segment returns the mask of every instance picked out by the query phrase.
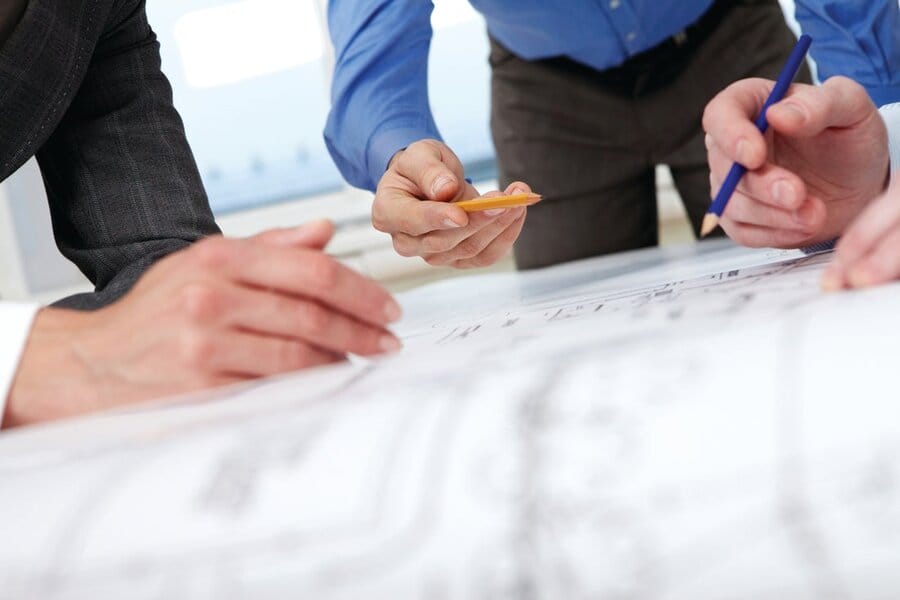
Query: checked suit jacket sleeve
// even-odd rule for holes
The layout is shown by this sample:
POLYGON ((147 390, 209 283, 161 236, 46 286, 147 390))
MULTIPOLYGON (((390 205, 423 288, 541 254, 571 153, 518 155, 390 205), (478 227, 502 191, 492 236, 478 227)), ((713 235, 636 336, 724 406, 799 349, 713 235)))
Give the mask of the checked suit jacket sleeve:
POLYGON ((59 303, 63 306, 82 309, 98 308, 121 297, 153 262, 207 235, 218 233, 181 121, 173 105, 171 88, 161 69, 158 42, 147 21, 144 0, 30 0, 24 17, 0 52, 0 181, 35 153, 46 185, 57 246, 95 284, 95 293, 74 296, 59 303))

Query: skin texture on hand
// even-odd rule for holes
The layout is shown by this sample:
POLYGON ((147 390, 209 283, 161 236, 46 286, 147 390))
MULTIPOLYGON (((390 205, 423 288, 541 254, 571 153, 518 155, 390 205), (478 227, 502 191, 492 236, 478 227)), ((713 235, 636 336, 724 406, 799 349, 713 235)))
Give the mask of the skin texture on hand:
POLYGON ((866 288, 900 279, 900 185, 895 181, 887 192, 871 204, 851 225, 838 243, 833 261, 823 275, 822 285, 825 290, 832 291, 848 288, 866 288))
POLYGON ((739 162, 749 169, 731 200, 721 222, 727 234, 738 243, 753 247, 795 248, 833 239, 839 236, 873 199, 884 191, 889 176, 889 158, 886 128, 876 108, 862 87, 848 79, 834 77, 821 86, 794 85, 785 99, 768 110, 769 131, 765 137, 756 129, 754 122, 774 84, 763 79, 749 79, 735 83, 717 96, 707 107, 703 119, 711 173, 711 188, 715 196, 733 162, 739 162))
MULTIPOLYGON (((406 257, 419 256, 432 266, 449 266, 462 269, 488 266, 495 263, 508 253, 521 231, 527 214, 527 208, 512 208, 468 214, 451 203, 479 197, 477 190, 465 181, 462 163, 447 146, 437 140, 422 140, 411 145, 394 156, 377 189, 372 212, 373 225, 377 230, 391 234, 395 251, 406 257)), ((507 188, 505 194, 531 193, 530 187, 518 181, 507 188)))
POLYGON ((93 314, 46 308, 37 315, 9 395, 3 424, 4 428, 58 419, 177 394, 192 392, 344 360, 347 353, 369 356, 398 350, 401 344, 386 328, 400 317, 400 307, 382 287, 347 268, 321 251, 333 235, 332 224, 320 221, 303 227, 269 231, 249 239, 208 238, 157 263, 122 300, 93 314))

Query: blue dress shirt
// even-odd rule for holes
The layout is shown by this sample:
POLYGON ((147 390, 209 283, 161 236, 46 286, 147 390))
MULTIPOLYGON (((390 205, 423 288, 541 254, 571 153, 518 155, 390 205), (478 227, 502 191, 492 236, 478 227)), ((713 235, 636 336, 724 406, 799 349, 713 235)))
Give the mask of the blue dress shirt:
MULTIPOLYGON (((332 90, 332 108, 325 130, 325 143, 346 180, 356 187, 374 190, 392 155, 415 141, 428 138, 441 139, 429 107, 427 84, 427 61, 432 32, 430 20, 433 7, 431 0, 329 0, 328 19, 337 57, 332 90)), ((567 0, 561 3, 544 0, 470 0, 485 17, 491 34, 513 52, 527 60, 564 56, 600 70, 620 65, 632 56, 653 47, 692 24, 713 4, 712 0, 567 0)), ((900 11, 897 0, 796 0, 798 21, 815 40, 813 55, 818 61, 822 77, 838 74, 851 76, 865 86, 880 104, 900 99, 900 11)))
POLYGON ((896 0, 795 0, 797 18, 804 32, 810 35, 814 41, 811 52, 817 63, 819 79, 823 81, 832 76, 841 75, 854 79, 866 88, 876 105, 881 106, 900 101, 900 6, 896 0))

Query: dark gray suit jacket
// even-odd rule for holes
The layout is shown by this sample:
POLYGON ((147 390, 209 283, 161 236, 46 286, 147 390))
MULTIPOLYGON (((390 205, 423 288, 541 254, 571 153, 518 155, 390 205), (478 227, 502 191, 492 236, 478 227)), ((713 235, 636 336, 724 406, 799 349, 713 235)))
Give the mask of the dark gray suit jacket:
POLYGON ((62 300, 64 306, 87 309, 103 306, 122 296, 154 261, 206 235, 218 233, 181 121, 173 106, 171 87, 161 71, 158 43, 147 23, 144 0, 31 0, 21 21, 0 50, 0 182, 36 154, 48 193, 54 230, 59 249, 96 285, 96 292, 62 300))

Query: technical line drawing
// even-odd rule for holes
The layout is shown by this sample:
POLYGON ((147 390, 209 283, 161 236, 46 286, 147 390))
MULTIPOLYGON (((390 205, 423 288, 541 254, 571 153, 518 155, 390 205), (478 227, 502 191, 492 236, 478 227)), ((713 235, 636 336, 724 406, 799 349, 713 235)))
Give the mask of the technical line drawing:
POLYGON ((386 360, 291 376, 222 392, 218 401, 189 402, 85 419, 0 440, 0 508, 7 517, 0 547, 0 598, 295 598, 615 598, 644 599, 893 597, 900 587, 900 407, 896 401, 900 286, 889 286, 862 294, 822 295, 817 280, 830 255, 774 259, 766 264, 613 289, 557 286, 553 294, 485 315, 463 315, 406 332, 407 350, 386 360))

